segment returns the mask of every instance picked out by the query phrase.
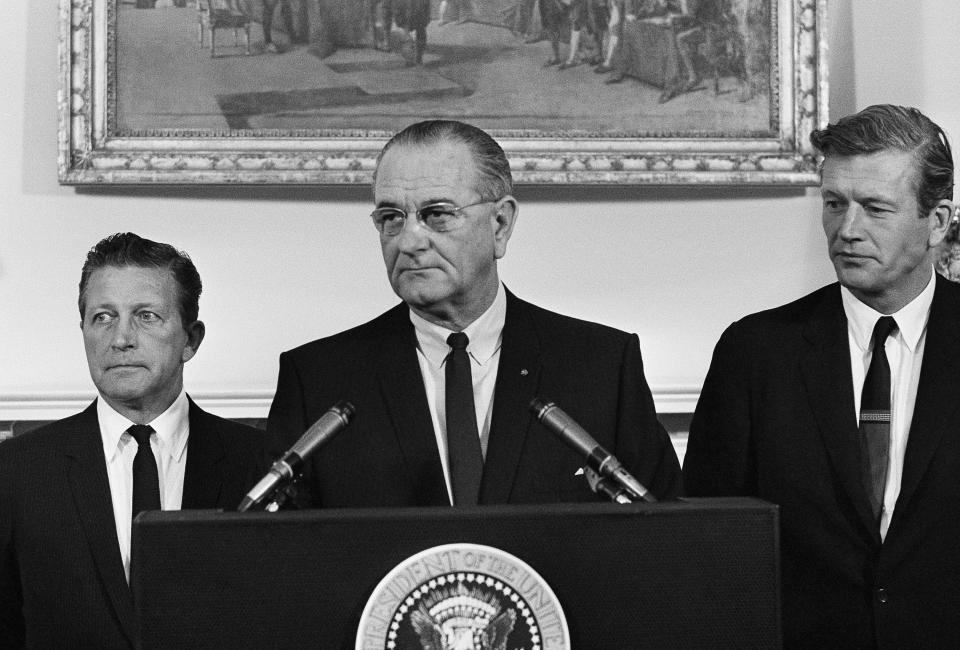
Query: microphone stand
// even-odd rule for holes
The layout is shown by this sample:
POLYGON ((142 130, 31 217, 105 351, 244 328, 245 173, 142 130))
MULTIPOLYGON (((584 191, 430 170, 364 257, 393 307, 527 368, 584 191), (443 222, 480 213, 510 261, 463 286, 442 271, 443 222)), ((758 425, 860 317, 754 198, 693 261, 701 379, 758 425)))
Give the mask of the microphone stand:
POLYGON ((263 507, 263 511, 272 513, 277 512, 289 501, 295 501, 297 493, 297 484, 302 477, 302 473, 298 473, 291 479, 278 486, 273 493, 269 502, 263 507))
POLYGON ((290 497, 296 493, 286 490, 295 483, 308 458, 321 446, 341 431, 349 424, 356 412, 355 407, 347 401, 341 401, 325 412, 297 441, 281 458, 274 462, 267 473, 244 497, 237 509, 240 512, 245 512, 267 501, 267 511, 276 511, 290 497))
POLYGON ((246 497, 237 509, 238 512, 258 511, 277 512, 289 500, 296 498, 296 482, 301 478, 301 471, 289 476, 282 477, 266 492, 256 499, 246 497))
POLYGON ((592 469, 585 465, 582 469, 582 473, 589 486, 594 493, 605 496, 615 503, 623 504, 634 503, 634 498, 629 492, 614 482, 600 476, 592 469))

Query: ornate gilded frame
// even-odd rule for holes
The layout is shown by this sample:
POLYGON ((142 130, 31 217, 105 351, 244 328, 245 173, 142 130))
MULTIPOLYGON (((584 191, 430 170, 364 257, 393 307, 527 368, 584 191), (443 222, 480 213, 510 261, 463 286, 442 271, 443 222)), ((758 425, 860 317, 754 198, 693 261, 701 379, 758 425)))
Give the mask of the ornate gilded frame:
MULTIPOLYGON (((117 54, 116 41, 118 0, 60 0, 59 182, 70 185, 197 184, 312 185, 369 183, 376 155, 390 133, 352 129, 320 130, 209 131, 158 129, 131 136, 116 132, 114 122, 116 114, 117 54)), ((807 139, 810 130, 824 126, 827 117, 826 0, 769 0, 775 17, 771 42, 771 125, 769 136, 744 138, 715 133, 679 137, 659 134, 618 136, 573 132, 549 133, 490 129, 508 154, 517 182, 527 184, 765 184, 800 185, 817 183, 817 157, 807 139)))

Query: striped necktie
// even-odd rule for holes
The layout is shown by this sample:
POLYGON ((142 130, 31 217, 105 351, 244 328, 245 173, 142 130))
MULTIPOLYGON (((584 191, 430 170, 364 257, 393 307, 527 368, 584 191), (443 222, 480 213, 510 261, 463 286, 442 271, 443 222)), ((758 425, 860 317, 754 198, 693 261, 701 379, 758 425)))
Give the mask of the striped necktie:
POLYGON ((862 480, 871 504, 873 514, 879 526, 882 510, 889 458, 891 411, 890 395, 891 391, 891 380, 890 369, 885 350, 885 344, 888 337, 898 329, 893 317, 883 316, 876 323, 872 339, 873 354, 862 391, 859 424, 862 480))

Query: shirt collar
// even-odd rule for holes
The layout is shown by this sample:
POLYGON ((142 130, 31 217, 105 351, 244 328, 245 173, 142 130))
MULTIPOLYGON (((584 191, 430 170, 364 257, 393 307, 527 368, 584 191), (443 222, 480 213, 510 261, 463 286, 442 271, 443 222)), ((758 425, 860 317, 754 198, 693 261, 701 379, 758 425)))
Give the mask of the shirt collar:
MULTIPOLYGON (((185 450, 189 431, 189 403, 185 391, 181 390, 180 394, 166 410, 149 423, 157 435, 161 454, 165 454, 175 461, 180 461, 185 450)), ((97 413, 105 456, 109 462, 119 450, 123 436, 134 423, 111 407, 101 395, 97 402, 97 413)))
MULTIPOLYGON (((485 365, 501 347, 506 314, 506 296, 504 286, 500 282, 494 302, 483 314, 462 331, 470 338, 467 351, 478 365, 485 365)), ((420 350, 433 366, 440 367, 451 351, 446 341, 452 331, 428 321, 410 310, 410 319, 415 329, 420 350)))
MULTIPOLYGON (((898 335, 909 350, 914 352, 927 325, 935 288, 936 273, 934 271, 928 284, 919 295, 897 312, 891 315, 895 318, 898 329, 898 335)), ((857 299, 848 288, 841 286, 841 293, 844 310, 856 344, 864 352, 869 348, 874 328, 880 317, 884 315, 857 299)))

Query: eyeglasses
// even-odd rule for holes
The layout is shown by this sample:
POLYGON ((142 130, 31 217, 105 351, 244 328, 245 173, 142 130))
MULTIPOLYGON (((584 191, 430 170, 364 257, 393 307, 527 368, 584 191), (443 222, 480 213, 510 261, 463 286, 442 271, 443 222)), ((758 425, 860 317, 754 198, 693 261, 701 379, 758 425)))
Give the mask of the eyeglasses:
MULTIPOLYGON (((462 213, 465 209, 480 205, 496 203, 499 199, 478 202, 462 206, 458 206, 453 203, 444 201, 427 204, 413 212, 420 223, 429 230, 439 233, 449 232, 458 229, 463 225, 465 217, 462 213)), ((376 228, 384 235, 390 237, 396 236, 402 232, 406 220, 411 213, 396 207, 381 207, 374 210, 370 215, 376 228)))

